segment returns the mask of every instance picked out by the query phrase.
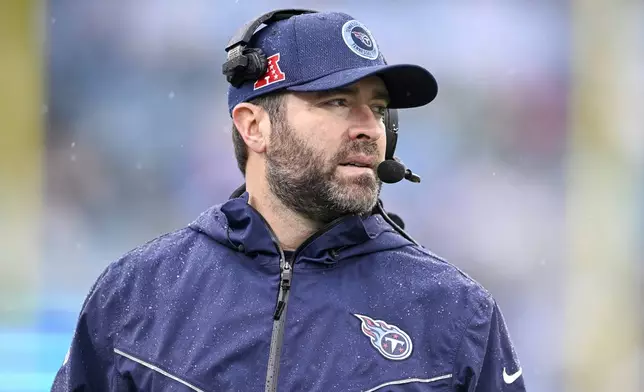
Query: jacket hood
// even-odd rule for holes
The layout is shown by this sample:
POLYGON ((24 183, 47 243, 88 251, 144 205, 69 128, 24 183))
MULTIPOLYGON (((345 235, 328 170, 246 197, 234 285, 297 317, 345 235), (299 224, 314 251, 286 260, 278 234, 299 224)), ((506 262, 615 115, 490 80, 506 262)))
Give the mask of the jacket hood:
MULTIPOLYGON (((309 262, 327 264, 333 264, 348 258, 413 245, 413 244, 399 234, 378 214, 373 214, 366 217, 356 216, 346 216, 331 223, 314 234, 296 250, 297 262, 309 262)), ((240 196, 234 197, 222 204, 216 205, 204 212, 193 222, 189 225, 191 229, 202 233, 224 246, 252 257, 271 258, 276 262, 279 255, 279 249, 271 229, 259 212, 248 204, 248 193, 244 192, 240 196)))

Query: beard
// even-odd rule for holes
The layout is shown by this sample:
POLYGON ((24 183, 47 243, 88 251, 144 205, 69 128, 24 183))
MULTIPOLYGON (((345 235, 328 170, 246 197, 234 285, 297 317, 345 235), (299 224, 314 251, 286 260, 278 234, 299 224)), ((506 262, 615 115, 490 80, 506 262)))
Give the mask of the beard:
POLYGON ((373 141, 355 140, 345 145, 328 162, 323 151, 318 151, 299 138, 294 130, 284 121, 277 121, 271 134, 270 147, 266 153, 266 174, 268 183, 272 193, 288 208, 315 222, 327 223, 345 215, 363 215, 371 212, 377 203, 382 185, 375 172, 343 178, 338 175, 338 164, 352 154, 376 155, 378 151, 377 144, 373 141))

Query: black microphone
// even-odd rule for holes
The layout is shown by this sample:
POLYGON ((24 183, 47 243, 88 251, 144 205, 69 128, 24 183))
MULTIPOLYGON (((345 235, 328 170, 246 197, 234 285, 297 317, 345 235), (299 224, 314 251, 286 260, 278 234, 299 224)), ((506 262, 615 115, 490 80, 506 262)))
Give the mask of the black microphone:
POLYGON ((407 169, 403 163, 396 160, 386 159, 379 164, 377 170, 378 177, 385 183, 396 183, 404 179, 408 180, 415 183, 419 183, 421 178, 408 169, 407 169))

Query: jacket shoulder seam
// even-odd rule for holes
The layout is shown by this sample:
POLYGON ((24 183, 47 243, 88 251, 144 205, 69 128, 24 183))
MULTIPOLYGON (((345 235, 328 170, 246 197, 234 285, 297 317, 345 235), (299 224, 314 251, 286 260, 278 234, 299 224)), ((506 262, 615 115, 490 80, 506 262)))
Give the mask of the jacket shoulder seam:
POLYGON ((479 300, 476 305, 471 308, 471 314, 464 325, 461 334, 461 336, 457 345, 454 352, 452 362, 452 374, 454 375, 451 382, 453 387, 457 377, 456 369, 457 363, 457 357, 461 350, 463 346, 466 334, 474 318, 479 311, 481 311, 484 305, 491 300, 491 295, 488 291, 483 291, 487 294, 479 300))

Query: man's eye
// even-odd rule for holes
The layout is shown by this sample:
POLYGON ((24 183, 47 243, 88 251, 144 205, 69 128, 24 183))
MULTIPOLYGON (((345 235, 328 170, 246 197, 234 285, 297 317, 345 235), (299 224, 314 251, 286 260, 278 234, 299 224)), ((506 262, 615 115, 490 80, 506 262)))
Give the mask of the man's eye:
POLYGON ((388 107, 384 106, 377 105, 372 107, 372 110, 377 114, 384 117, 386 113, 388 107))
POLYGON ((344 107, 348 106, 348 103, 346 99, 334 99, 325 102, 326 105, 342 107, 344 107))

